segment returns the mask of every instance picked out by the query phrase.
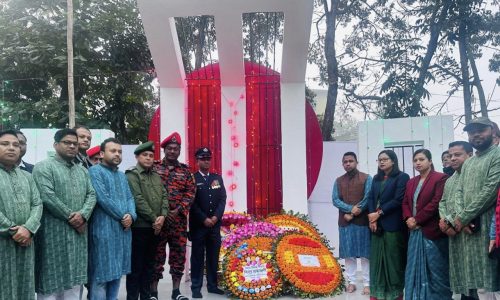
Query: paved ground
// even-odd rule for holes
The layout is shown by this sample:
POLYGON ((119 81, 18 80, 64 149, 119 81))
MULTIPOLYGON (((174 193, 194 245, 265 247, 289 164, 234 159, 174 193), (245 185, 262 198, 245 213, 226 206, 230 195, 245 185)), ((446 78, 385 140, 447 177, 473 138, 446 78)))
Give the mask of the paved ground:
MULTIPOLYGON (((361 294, 362 287, 362 283, 359 281, 358 290, 351 294, 344 293, 344 294, 336 297, 328 298, 323 299, 353 300, 364 300, 369 299, 369 297, 361 294)), ((163 279, 159 284, 159 300, 169 300, 172 290, 171 285, 171 281, 167 279, 163 279)), ((204 300, 217 300, 228 299, 228 296, 223 296, 212 294, 207 294, 205 287, 202 291, 203 297, 204 300)), ((190 286, 190 282, 183 282, 181 285, 181 293, 190 298, 191 298, 190 286)), ((125 276, 121 281, 121 285, 119 297, 119 300, 126 300, 125 276)), ((279 299, 297 299, 292 297, 282 297, 279 299)), ((86 292, 84 292, 84 299, 86 299, 86 292)), ((169 274, 164 274, 167 276, 169 274)))
MULTIPOLYGON (((336 297, 322 298, 323 299, 348 300, 368 300, 370 296, 362 295, 361 293, 362 287, 362 283, 360 279, 358 285, 358 290, 351 294, 345 293, 336 297)), ((170 300, 171 290, 171 280, 165 279, 159 282, 159 300, 170 300)), ((208 294, 205 288, 202 292, 203 296, 203 300, 217 300, 228 299, 228 296, 223 296, 211 294, 208 294)), ((191 298, 190 287, 190 282, 183 282, 181 285, 181 292, 187 297, 191 298)), ((121 285, 119 297, 119 300, 126 300, 125 276, 121 281, 121 285)), ((295 300, 298 298, 290 297, 279 297, 280 300, 295 300)), ((460 299, 460 296, 456 295, 452 298, 456 300, 460 299)), ((84 295, 83 299, 86 299, 86 291, 84 291, 84 295)), ((361 278, 361 274, 359 274, 358 278, 361 278)))

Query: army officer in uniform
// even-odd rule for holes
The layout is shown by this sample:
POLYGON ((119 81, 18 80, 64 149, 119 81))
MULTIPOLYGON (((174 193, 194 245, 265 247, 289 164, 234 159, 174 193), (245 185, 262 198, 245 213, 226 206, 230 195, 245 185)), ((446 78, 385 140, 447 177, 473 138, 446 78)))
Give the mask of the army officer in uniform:
POLYGON ((209 172, 211 161, 211 151, 205 147, 197 150, 195 154, 198 168, 199 171, 194 174, 196 185, 196 195, 193 203, 190 209, 189 220, 190 233, 192 244, 191 264, 192 298, 202 298, 201 289, 203 282, 204 261, 206 261, 207 287, 208 292, 221 295, 225 293, 218 288, 217 279, 217 273, 219 256, 219 252, 221 245, 221 237, 220 233, 221 219, 225 209, 226 197, 226 193, 222 177, 217 174, 209 172))

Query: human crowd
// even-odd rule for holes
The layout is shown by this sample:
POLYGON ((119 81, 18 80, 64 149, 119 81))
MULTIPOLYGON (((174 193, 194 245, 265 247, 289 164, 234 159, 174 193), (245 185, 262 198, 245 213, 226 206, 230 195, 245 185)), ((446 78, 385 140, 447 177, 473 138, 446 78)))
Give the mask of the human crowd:
MULTIPOLYGON (((181 136, 174 132, 160 143, 165 155, 161 161, 154 161, 154 142, 140 144, 134 152, 138 164, 123 172, 118 170, 122 157, 121 142, 114 138, 105 139, 100 146, 89 149, 92 137, 90 130, 83 125, 75 128, 58 130, 54 137, 55 154, 33 166, 23 160, 27 147, 26 136, 20 131, 0 131, 0 275, 0 300, 61 299, 82 299, 84 285, 91 300, 117 300, 121 279, 125 274, 127 299, 158 300, 158 283, 163 275, 167 243, 172 289, 171 300, 188 300, 180 291, 180 282, 184 273, 188 235, 192 243, 191 263, 191 298, 202 298, 203 276, 206 272, 207 292, 221 295, 225 292, 218 287, 217 272, 221 242, 220 229, 226 198, 222 176, 209 172, 212 154, 209 148, 199 148, 195 154, 198 172, 191 173, 188 166, 178 161, 181 148, 181 136)), ((362 293, 373 299, 451 299, 453 294, 461 294, 461 299, 500 299, 500 194, 498 189, 500 180, 500 132, 497 125, 487 118, 477 118, 464 127, 470 141, 453 141, 442 155, 443 173, 434 170, 431 151, 420 148, 413 153, 413 164, 418 175, 412 178, 400 170, 396 152, 387 149, 380 152, 377 159, 378 170, 374 177, 357 170, 357 156, 353 151, 343 154, 342 165, 346 173, 335 180, 332 196, 333 203, 339 210, 339 254, 345 262, 346 292, 353 293, 356 289, 357 258, 361 260, 363 287, 362 293)))
POLYGON ((192 243, 191 266, 191 290, 193 298, 202 298, 203 275, 206 266, 207 288, 208 293, 225 294, 218 286, 217 275, 219 251, 221 243, 220 228, 226 200, 226 194, 222 177, 209 171, 211 163, 211 150, 205 147, 198 149, 195 154, 198 171, 192 174, 188 166, 178 161, 181 149, 181 136, 174 132, 161 142, 165 157, 160 161, 154 161, 154 143, 149 141, 138 146, 134 152, 137 164, 123 172, 117 169, 122 161, 122 147, 120 141, 114 138, 105 139, 98 147, 91 148, 92 132, 85 126, 58 130, 54 136, 55 155, 33 165, 22 160, 27 148, 27 138, 20 130, 0 130, 0 300, 43 300, 82 299, 84 286, 88 289, 88 298, 92 300, 118 300, 121 279, 125 274, 127 299, 158 300, 158 281, 162 278, 166 259, 166 245, 169 245, 168 260, 172 282, 171 300, 188 300, 180 291, 180 282, 184 273, 188 235, 192 243))
POLYGON ((335 180, 332 196, 333 205, 339 209, 339 254, 345 260, 346 292, 353 293, 356 289, 357 258, 361 260, 363 283, 362 294, 370 295, 370 299, 400 299, 423 300, 452 299, 453 294, 460 295, 461 299, 500 299, 500 194, 499 190, 500 176, 500 133, 498 125, 484 116, 473 120, 465 126, 469 141, 455 141, 449 144, 448 149, 442 153, 443 173, 434 169, 431 152, 426 149, 417 149, 413 155, 413 166, 419 175, 412 178, 400 170, 396 152, 388 149, 381 151, 378 156, 378 171, 373 177, 357 170, 357 154, 350 152, 343 154, 342 165, 346 173, 335 180))

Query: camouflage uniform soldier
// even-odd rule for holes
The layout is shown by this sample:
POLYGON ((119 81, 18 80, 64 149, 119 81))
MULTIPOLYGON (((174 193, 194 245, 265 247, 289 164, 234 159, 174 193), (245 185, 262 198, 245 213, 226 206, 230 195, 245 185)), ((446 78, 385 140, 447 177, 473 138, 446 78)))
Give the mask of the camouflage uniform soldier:
POLYGON ((187 216, 194 198, 195 192, 195 185, 193 177, 187 165, 183 164, 178 161, 181 147, 181 139, 179 134, 175 132, 162 141, 161 146, 164 149, 165 157, 161 162, 156 164, 156 170, 161 177, 164 185, 167 190, 169 202, 169 212, 164 225, 160 234, 160 241, 157 249, 155 270, 152 277, 151 294, 153 297, 157 297, 157 287, 159 279, 161 279, 166 258, 166 245, 168 242, 169 248, 169 263, 173 284, 173 290, 171 298, 174 300, 188 300, 188 298, 180 294, 179 288, 181 279, 183 275, 186 258, 187 228, 187 216))

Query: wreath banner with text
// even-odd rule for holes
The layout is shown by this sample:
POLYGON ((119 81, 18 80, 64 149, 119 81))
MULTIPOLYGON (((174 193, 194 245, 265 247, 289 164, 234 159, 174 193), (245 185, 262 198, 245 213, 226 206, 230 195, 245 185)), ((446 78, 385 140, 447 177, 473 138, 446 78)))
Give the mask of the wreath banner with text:
POLYGON ((231 297, 247 300, 267 299, 277 295, 282 291, 283 283, 279 271, 272 262, 274 258, 270 249, 259 249, 259 246, 270 247, 270 238, 264 237, 259 242, 260 237, 253 237, 251 242, 242 241, 239 246, 235 247, 226 255, 223 266, 223 278, 224 286, 229 293, 231 297), (249 247, 249 245, 258 247, 249 247))

